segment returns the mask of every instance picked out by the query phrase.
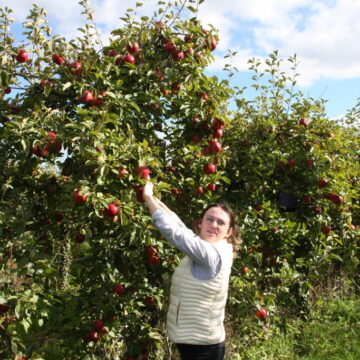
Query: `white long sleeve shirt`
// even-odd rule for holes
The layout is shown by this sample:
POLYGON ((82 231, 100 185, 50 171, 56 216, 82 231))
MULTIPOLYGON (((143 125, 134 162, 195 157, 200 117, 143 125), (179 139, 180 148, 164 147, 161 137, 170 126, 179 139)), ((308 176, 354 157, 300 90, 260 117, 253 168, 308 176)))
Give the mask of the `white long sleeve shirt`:
POLYGON ((185 226, 185 225, 176 214, 169 215, 163 208, 157 208, 151 217, 154 224, 159 230, 165 239, 167 240, 186 255, 192 260, 191 267, 191 273, 196 279, 203 280, 207 280, 212 279, 219 273, 221 265, 221 258, 219 252, 222 242, 216 243, 210 243, 202 239, 191 230, 185 226))

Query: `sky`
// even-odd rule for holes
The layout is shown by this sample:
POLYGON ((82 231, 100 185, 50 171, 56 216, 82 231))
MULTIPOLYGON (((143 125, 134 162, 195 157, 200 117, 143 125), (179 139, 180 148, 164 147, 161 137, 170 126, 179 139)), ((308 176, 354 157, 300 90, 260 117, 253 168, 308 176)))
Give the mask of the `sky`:
MULTIPOLYGON (((360 0, 205 0, 199 7, 198 16, 204 25, 210 24, 219 30, 219 45, 213 53, 215 60, 206 71, 225 79, 226 74, 222 69, 226 61, 223 57, 230 50, 237 53, 230 62, 239 69, 239 73, 232 79, 232 84, 240 87, 249 85, 251 74, 248 70, 248 60, 253 57, 263 59, 274 50, 278 51, 280 57, 285 59, 296 54, 299 61, 297 71, 300 75, 298 79, 298 88, 307 97, 326 100, 327 116, 332 119, 340 118, 350 109, 355 106, 360 95, 360 0)), ((77 29, 83 25, 84 18, 80 14, 82 9, 77 0, 56 1, 52 0, 0 0, 0 8, 9 7, 14 11, 12 16, 15 20, 14 30, 16 36, 20 38, 20 25, 24 22, 33 2, 45 8, 53 33, 57 33, 70 39, 80 35, 77 29)), ((95 20, 106 44, 111 30, 121 27, 121 18, 128 8, 135 8, 136 2, 143 2, 143 6, 137 10, 137 14, 151 16, 156 8, 157 0, 92 0, 91 4, 95 12, 95 20)), ((284 61, 284 71, 288 70, 284 61)))

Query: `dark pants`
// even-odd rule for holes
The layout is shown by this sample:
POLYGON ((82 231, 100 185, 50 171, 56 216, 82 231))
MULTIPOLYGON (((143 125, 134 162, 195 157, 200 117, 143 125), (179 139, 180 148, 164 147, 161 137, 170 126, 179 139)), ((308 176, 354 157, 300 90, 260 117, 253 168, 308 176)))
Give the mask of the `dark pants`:
POLYGON ((181 344, 177 344, 181 356, 181 360, 223 360, 225 351, 225 342, 220 343, 212 345, 199 345, 181 344))

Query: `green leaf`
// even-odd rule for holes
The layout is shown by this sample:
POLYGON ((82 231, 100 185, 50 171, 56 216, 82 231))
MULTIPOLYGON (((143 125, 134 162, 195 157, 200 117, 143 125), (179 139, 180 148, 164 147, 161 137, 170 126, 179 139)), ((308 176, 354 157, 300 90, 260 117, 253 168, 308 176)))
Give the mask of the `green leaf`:
POLYGON ((64 84, 62 90, 64 91, 72 86, 72 83, 70 82, 68 82, 64 84))
POLYGON ((25 333, 27 333, 31 325, 31 324, 28 320, 24 318, 25 319, 23 319, 19 322, 20 324, 24 329, 25 333))
POLYGON ((194 13, 198 12, 197 11, 196 8, 195 8, 192 6, 188 6, 187 9, 194 13))
POLYGON ((136 111, 140 112, 140 109, 138 105, 133 102, 129 102, 129 106, 130 104, 136 111))

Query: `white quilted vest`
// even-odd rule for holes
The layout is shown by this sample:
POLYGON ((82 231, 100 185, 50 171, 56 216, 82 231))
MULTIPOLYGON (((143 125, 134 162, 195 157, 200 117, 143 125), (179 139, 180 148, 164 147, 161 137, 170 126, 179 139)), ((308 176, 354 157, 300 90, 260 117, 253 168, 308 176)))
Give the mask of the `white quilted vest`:
POLYGON ((187 256, 183 259, 175 270, 172 278, 170 292, 170 304, 167 316, 167 323, 168 335, 171 341, 175 343, 179 343, 199 345, 216 344, 225 340, 225 331, 224 327, 225 307, 227 298, 229 278, 233 259, 232 245, 223 240, 215 245, 221 256, 221 269, 214 279, 206 280, 199 280, 194 277, 191 272, 191 264, 192 260, 187 256))

